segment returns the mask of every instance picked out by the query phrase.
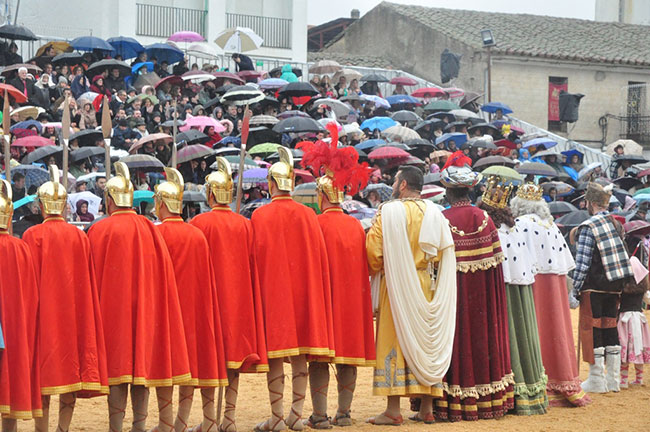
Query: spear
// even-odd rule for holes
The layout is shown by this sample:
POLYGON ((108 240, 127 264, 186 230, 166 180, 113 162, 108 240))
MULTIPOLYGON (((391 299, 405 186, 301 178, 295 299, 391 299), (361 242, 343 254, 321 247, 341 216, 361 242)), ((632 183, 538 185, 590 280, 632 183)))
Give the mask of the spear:
POLYGON ((173 118, 173 134, 172 149, 172 153, 170 161, 170 167, 176 168, 177 164, 177 148, 176 144, 177 130, 178 129, 177 122, 178 117, 177 108, 177 102, 174 98, 174 102, 173 106, 174 110, 172 114, 173 118))
POLYGON ((249 124, 251 113, 248 108, 248 104, 246 104, 244 112, 244 118, 242 126, 241 135, 240 160, 239 165, 237 185, 236 206, 236 212, 239 213, 241 205, 243 190, 243 179, 244 165, 246 150, 246 146, 247 140, 249 133, 249 124))
POLYGON ((7 181, 11 183, 11 168, 10 163, 11 159, 10 148, 10 116, 10 109, 9 98, 7 90, 5 90, 4 95, 3 118, 2 123, 3 127, 4 141, 5 171, 5 176, 7 181))
POLYGON ((104 140, 105 154, 105 168, 106 180, 110 179, 111 175, 110 145, 111 141, 112 124, 109 107, 108 98, 107 96, 104 96, 102 111, 102 131, 104 140))
POLYGON ((62 145, 63 149, 63 165, 62 169, 63 173, 63 184, 66 191, 68 190, 68 164, 69 148, 68 146, 70 134, 70 120, 69 99, 65 98, 63 110, 62 123, 62 133, 63 141, 62 145))

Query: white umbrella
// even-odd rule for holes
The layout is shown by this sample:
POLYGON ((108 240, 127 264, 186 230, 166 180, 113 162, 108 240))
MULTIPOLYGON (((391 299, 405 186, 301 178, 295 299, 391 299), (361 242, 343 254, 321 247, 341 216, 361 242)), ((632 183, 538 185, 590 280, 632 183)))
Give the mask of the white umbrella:
POLYGON ((91 173, 82 175, 77 178, 77 182, 87 181, 89 180, 93 180, 97 177, 104 177, 106 176, 105 172, 93 172, 91 173))
POLYGON ((216 59, 220 54, 218 50, 215 46, 210 44, 206 42, 195 42, 188 46, 187 53, 196 57, 212 59, 216 59))
POLYGON ((317 100, 313 103, 313 106, 326 105, 330 107, 338 119, 347 120, 347 117, 353 108, 347 104, 336 99, 326 98, 322 98, 317 100))
POLYGON ((309 69, 309 73, 314 74, 327 74, 334 73, 342 69, 342 66, 338 62, 331 60, 321 60, 312 65, 309 69))
POLYGON ((251 29, 246 27, 236 27, 234 28, 229 28, 220 33, 215 40, 215 43, 226 51, 233 52, 244 52, 258 49, 263 44, 263 39, 251 29))
POLYGON ((88 191, 81 192, 68 194, 68 202, 73 212, 76 212, 76 205, 79 200, 84 200, 88 202, 88 212, 94 215, 95 217, 98 216, 99 211, 99 207, 102 199, 93 193, 88 191))
POLYGON ((600 162, 593 162, 585 167, 579 171, 578 176, 579 180, 591 174, 596 168, 601 167, 602 169, 602 163, 600 162))
POLYGON ((464 120, 468 118, 479 118, 481 117, 477 114, 469 110, 465 109, 456 109, 458 110, 453 110, 449 111, 449 113, 454 115, 455 116, 457 120, 464 120))
POLYGON ((406 141, 410 139, 416 139, 421 138, 419 134, 413 130, 407 127, 398 125, 387 128, 382 133, 383 137, 384 136, 394 140, 398 140, 402 142, 406 141))
POLYGON ((609 155, 614 155, 616 146, 622 146, 625 155, 643 155, 643 147, 634 141, 625 139, 620 139, 610 144, 605 148, 605 153, 609 155))
POLYGON ((343 69, 335 73, 332 79, 334 82, 338 82, 338 81, 341 76, 345 76, 345 77, 348 83, 354 79, 355 79, 359 80, 363 75, 355 70, 349 69, 343 69))

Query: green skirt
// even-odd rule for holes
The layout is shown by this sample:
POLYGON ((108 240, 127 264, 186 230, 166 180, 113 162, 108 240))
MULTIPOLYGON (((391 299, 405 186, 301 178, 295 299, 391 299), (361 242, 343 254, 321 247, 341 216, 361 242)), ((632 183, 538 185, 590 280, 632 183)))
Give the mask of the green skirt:
POLYGON ((515 410, 517 415, 525 415, 546 414, 548 403, 546 391, 547 377, 543 366, 540 345, 532 286, 512 285, 506 284, 509 329, 509 335, 511 363, 515 381, 514 391, 515 397, 515 410))

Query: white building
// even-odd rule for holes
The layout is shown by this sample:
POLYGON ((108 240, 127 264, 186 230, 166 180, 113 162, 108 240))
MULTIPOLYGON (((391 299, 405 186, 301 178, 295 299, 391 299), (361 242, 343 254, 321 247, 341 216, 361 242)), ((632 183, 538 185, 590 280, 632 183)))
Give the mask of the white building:
POLYGON ((650 25, 650 0, 596 0, 595 20, 605 22, 617 22, 629 24, 633 24, 650 25))
POLYGON ((70 39, 81 36, 94 35, 105 39, 117 36, 134 37, 144 45, 165 40, 174 32, 188 30, 202 34, 211 44, 220 32, 229 27, 241 26, 251 28, 265 40, 260 49, 245 53, 251 56, 277 58, 295 62, 305 62, 307 55, 307 0, 86 0, 1 0, 0 5, 0 16, 13 20, 18 9, 17 23, 26 26, 44 39, 53 38, 70 39))

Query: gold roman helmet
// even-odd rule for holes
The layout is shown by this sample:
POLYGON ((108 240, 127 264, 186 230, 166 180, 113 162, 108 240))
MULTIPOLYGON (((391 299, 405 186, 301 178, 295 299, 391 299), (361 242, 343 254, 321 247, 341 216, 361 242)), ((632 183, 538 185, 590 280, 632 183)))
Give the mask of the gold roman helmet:
MULTIPOLYGON (((326 195, 330 203, 335 204, 341 204, 344 200, 344 192, 337 187, 333 183, 333 174, 331 171, 327 170, 325 175, 318 178, 317 181, 317 190, 322 193, 326 195)), ((319 198, 319 207, 323 208, 322 207, 319 198)))
POLYGON ((12 189, 10 183, 6 180, 0 178, 0 229, 7 230, 11 221, 14 209, 12 199, 12 189))
POLYGON ((287 192, 293 191, 294 183, 294 176, 293 157, 289 149, 285 147, 278 147, 279 161, 273 164, 268 171, 268 177, 269 183, 271 179, 275 180, 279 190, 287 192))
POLYGON ((133 205, 133 196, 134 190, 133 185, 130 180, 130 175, 128 167, 124 162, 118 162, 115 163, 115 169, 116 175, 110 178, 106 184, 105 189, 105 193, 112 198, 118 207, 122 207, 131 208, 133 205))
POLYGON ((223 157, 216 157, 217 170, 209 174, 205 179, 206 186, 205 191, 208 202, 211 195, 212 195, 217 204, 231 204, 233 197, 233 184, 231 167, 228 161, 223 157))
POLYGON ((184 181, 181 174, 177 169, 166 167, 165 170, 167 181, 161 183, 155 186, 156 209, 156 213, 160 218, 160 204, 164 202, 171 213, 178 214, 182 214, 183 202, 184 181))
POLYGON ((67 200, 67 193, 64 186, 59 182, 60 176, 58 168, 54 165, 49 165, 49 171, 50 181, 43 184, 38 188, 37 192, 38 198, 42 205, 45 214, 54 215, 63 215, 67 200))

